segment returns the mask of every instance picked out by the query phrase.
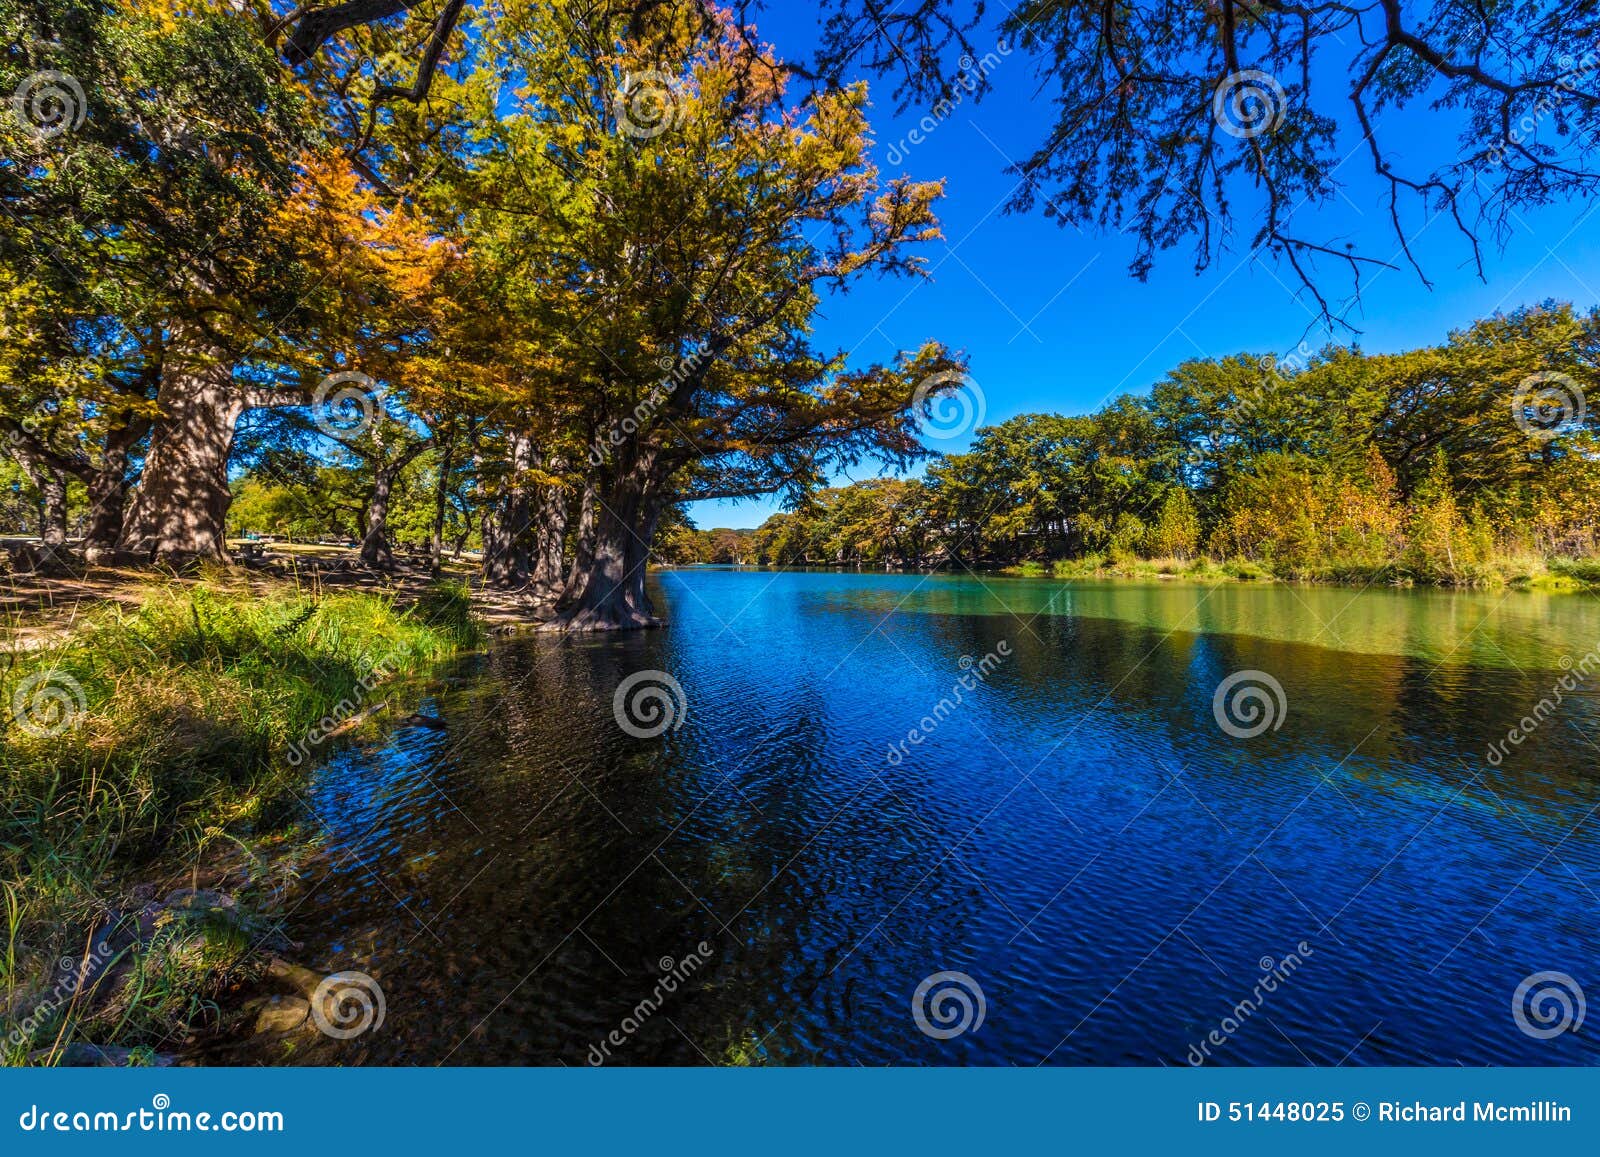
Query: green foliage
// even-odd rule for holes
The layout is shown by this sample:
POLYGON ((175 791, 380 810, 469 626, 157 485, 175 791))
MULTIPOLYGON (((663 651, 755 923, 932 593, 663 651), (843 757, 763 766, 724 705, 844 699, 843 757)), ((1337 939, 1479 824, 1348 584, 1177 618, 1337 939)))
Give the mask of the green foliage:
MULTIPOLYGON (((0 676, 0 693, 9 704, 20 694, 32 731, 12 719, 0 741, 0 877, 8 898, 11 941, 56 956, 82 947, 64 942, 71 926, 98 918, 106 902, 138 872, 185 850, 196 855, 209 844, 272 831, 295 812, 304 772, 285 761, 286 752, 345 702, 374 707, 380 682, 421 672, 478 639, 466 591, 442 586, 407 610, 385 597, 355 592, 315 595, 293 587, 254 588, 213 582, 150 588, 135 611, 109 605, 98 610, 65 642, 27 653, 0 676), (39 689, 57 693, 65 715, 48 713, 39 689)), ((8 998, 29 979, 13 951, 0 977, 0 990, 8 998)), ((169 995, 183 990, 179 977, 161 981, 169 995)))
POLYGON ((1600 551, 1600 463, 1593 415, 1561 421, 1518 403, 1534 374, 1567 392, 1600 393, 1600 313, 1575 314, 1569 305, 1547 304, 1480 321, 1436 347, 1384 356, 1330 348, 1293 367, 1246 355, 1180 364, 1144 398, 1123 397, 1092 416, 1028 414, 979 431, 971 450, 935 461, 922 481, 877 481, 817 492, 795 512, 774 517, 756 533, 760 559, 772 563, 872 563, 891 557, 922 565, 1001 565, 1039 574, 1052 561, 1058 574, 1186 572, 1201 547, 1231 576, 1408 581, 1453 585, 1542 582, 1546 559, 1590 557, 1600 551))
POLYGON ((1143 550, 1146 557, 1188 559, 1194 556, 1198 550, 1200 531, 1198 513, 1188 490, 1178 485, 1170 491, 1144 537, 1143 550))

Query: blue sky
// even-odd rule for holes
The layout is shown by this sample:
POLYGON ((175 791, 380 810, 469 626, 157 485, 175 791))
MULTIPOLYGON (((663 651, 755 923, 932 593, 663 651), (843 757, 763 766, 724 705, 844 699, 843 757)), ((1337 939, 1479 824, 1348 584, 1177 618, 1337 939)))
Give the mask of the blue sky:
MULTIPOLYGON (((1292 272, 1248 256, 1248 228, 1210 269, 1196 277, 1189 246, 1168 250, 1143 284, 1126 272, 1134 248, 1131 238, 1063 228, 1040 213, 1010 214, 1003 207, 1015 183, 1005 169, 1037 145, 1054 119, 1048 89, 1040 94, 1033 63, 1019 50, 1000 61, 990 75, 995 90, 979 103, 965 102, 892 168, 887 156, 927 110, 915 106, 897 118, 886 88, 874 104, 877 161, 886 176, 900 170, 918 179, 947 179, 946 197, 939 209, 946 240, 926 247, 930 279, 870 281, 826 302, 817 330, 820 344, 852 351, 855 363, 879 361, 933 338, 967 352, 988 425, 1027 411, 1090 412, 1120 393, 1143 393, 1173 365, 1188 358, 1291 351, 1305 338, 1315 349, 1327 334, 1315 328, 1314 303, 1296 293, 1292 272)), ((1600 303, 1600 220, 1592 205, 1562 205, 1520 215, 1502 250, 1492 239, 1485 242, 1485 281, 1475 277, 1466 243, 1446 219, 1429 220, 1416 206, 1405 216, 1414 251, 1434 286, 1430 292, 1407 266, 1366 276, 1360 308, 1350 316, 1363 348, 1379 353, 1429 344, 1479 316, 1552 297, 1586 307, 1600 303)), ((1387 259, 1398 247, 1364 146, 1351 134, 1341 149, 1360 149, 1339 169, 1346 196, 1331 207, 1304 206, 1297 215, 1302 232, 1352 242, 1363 252, 1387 259)), ((1422 115, 1377 127, 1395 161, 1431 165, 1455 131, 1422 115)), ((757 526, 778 507, 773 499, 692 504, 691 516, 703 528, 757 526)), ((759 26, 763 38, 793 56, 815 36, 810 13, 797 4, 787 13, 769 13, 759 26)), ((1342 269, 1324 266, 1330 301, 1346 297, 1349 282, 1342 269)), ((936 443, 940 450, 960 451, 970 437, 936 443)), ((866 478, 880 472, 868 464, 852 475, 866 478)))

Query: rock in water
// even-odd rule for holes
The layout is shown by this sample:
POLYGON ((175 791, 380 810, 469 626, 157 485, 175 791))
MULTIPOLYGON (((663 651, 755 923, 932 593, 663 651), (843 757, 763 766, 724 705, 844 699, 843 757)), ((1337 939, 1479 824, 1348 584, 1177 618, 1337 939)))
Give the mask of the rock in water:
POLYGON ((255 1021, 254 1030, 257 1034, 287 1032, 298 1028, 305 1023, 310 1011, 309 1001, 297 996, 273 996, 262 1002, 255 1021))

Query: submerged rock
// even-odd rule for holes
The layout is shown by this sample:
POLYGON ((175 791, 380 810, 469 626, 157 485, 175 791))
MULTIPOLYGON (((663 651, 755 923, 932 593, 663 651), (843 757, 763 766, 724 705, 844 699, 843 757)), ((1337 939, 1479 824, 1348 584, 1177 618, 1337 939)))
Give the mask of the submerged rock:
POLYGON ((299 993, 308 1000, 316 993, 324 978, 311 970, 274 957, 269 963, 267 969, 267 977, 299 993))
POLYGON ((212 916, 235 913, 236 903, 233 897, 218 891, 204 889, 182 888, 171 892, 162 903, 167 910, 176 916, 212 916))
POLYGON ((256 1006, 257 1014, 254 1023, 254 1030, 257 1034, 290 1032, 300 1027, 306 1022, 310 1012, 310 1003, 300 996, 272 996, 250 1004, 256 1006))

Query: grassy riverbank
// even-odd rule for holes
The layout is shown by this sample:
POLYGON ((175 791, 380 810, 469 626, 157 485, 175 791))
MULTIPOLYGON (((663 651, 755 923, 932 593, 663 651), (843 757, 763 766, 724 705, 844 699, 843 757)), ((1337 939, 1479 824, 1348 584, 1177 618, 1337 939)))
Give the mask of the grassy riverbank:
POLYGON ((1185 559, 1112 558, 1095 554, 1081 559, 1025 563, 1000 569, 1003 574, 1025 577, 1050 577, 1064 580, 1098 578, 1156 579, 1179 578, 1204 582, 1308 582, 1339 585, 1435 586, 1474 589, 1503 588, 1580 591, 1600 590, 1600 559, 1543 559, 1536 557, 1505 557, 1477 563, 1454 572, 1417 575, 1398 565, 1332 565, 1308 568, 1273 567, 1249 560, 1220 562, 1204 557, 1185 559))
MULTIPOLYGON (((454 585, 437 587, 408 607, 374 592, 313 593, 294 585, 210 581, 149 587, 135 609, 108 603, 95 609, 60 643, 0 659, 10 664, 0 675, 0 865, 5 943, 0 946, 1 1062, 18 1063, 81 1038, 97 1044, 158 1044, 200 1014, 219 959, 251 937, 248 896, 232 902, 212 935, 191 936, 185 951, 164 953, 156 970, 137 959, 119 960, 114 997, 63 984, 51 961, 82 957, 112 913, 132 913, 178 883, 213 890, 223 865, 259 861, 251 849, 279 836, 296 812, 306 761, 291 762, 290 751, 382 698, 381 682, 419 673, 480 640, 467 591, 454 585)), ((269 889, 271 883, 234 870, 232 882, 269 889)))

